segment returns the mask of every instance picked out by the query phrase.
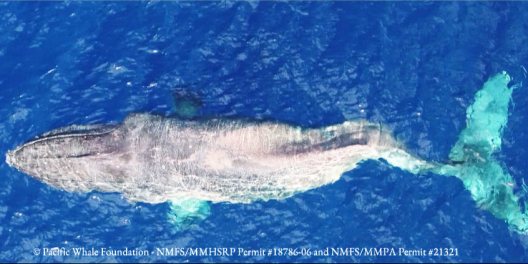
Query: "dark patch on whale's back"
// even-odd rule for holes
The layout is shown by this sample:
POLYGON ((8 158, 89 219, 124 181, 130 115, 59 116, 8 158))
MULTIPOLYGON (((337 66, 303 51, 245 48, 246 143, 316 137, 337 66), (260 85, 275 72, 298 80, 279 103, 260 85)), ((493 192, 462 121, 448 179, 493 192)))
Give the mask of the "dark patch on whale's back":
POLYGON ((367 133, 357 132, 355 133, 348 133, 340 135, 323 142, 315 144, 311 144, 307 141, 299 142, 301 143, 289 144, 278 149, 278 154, 285 154, 289 155, 294 154, 299 154, 311 152, 316 151, 324 151, 341 148, 353 145, 364 145, 368 144, 369 139, 367 133))

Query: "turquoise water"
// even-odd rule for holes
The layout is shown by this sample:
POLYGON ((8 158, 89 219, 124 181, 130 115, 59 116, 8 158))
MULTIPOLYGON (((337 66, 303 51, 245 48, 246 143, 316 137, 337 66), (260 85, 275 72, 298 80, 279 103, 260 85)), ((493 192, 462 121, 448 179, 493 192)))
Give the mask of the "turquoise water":
MULTIPOLYGON (((41 133, 66 125, 121 121, 129 112, 144 111, 170 115, 175 111, 172 95, 192 94, 201 101, 200 115, 241 116, 276 119, 305 126, 322 126, 360 118, 382 123, 394 130, 395 137, 404 142, 411 153, 427 160, 445 163, 466 125, 467 109, 474 101, 477 92, 490 77, 505 70, 517 85, 525 81, 525 70, 520 66, 528 64, 528 25, 524 17, 528 7, 526 3, 468 2, 393 3, 343 2, 223 2, 0 2, 0 147, 2 154, 41 133)), ((528 240, 491 212, 480 208, 464 181, 431 173, 417 176, 377 161, 366 161, 334 183, 284 200, 246 204, 212 204, 207 219, 179 231, 167 220, 168 204, 130 204, 119 194, 96 193, 80 194, 58 191, 11 168, 3 161, 0 167, 0 262, 108 261, 130 262, 173 261, 345 262, 352 261, 443 262, 447 261, 508 262, 527 262, 528 240), (257 250, 279 248, 401 248, 410 249, 457 248, 458 256, 231 256, 159 256, 47 257, 33 251, 50 247, 134 249, 154 250, 158 248, 240 248, 257 250)), ((490 156, 511 177, 512 191, 522 209, 526 197, 522 186, 527 174, 527 91, 522 86, 513 91, 507 125, 502 132, 501 149, 490 156)))

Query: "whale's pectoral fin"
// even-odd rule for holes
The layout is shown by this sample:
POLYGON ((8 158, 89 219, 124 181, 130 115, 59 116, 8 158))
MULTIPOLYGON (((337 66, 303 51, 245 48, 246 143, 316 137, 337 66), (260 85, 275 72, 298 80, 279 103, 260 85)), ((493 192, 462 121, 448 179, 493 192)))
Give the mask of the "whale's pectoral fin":
POLYGON ((185 119, 191 119, 199 115, 200 109, 203 105, 203 101, 197 92, 189 90, 195 84, 184 85, 178 86, 174 88, 175 90, 173 94, 173 100, 175 108, 174 115, 180 118, 185 119))
POLYGON ((179 228, 185 229, 187 227, 197 222, 202 221, 210 215, 210 206, 208 202, 202 200, 191 198, 178 198, 176 199, 172 199, 168 201, 170 207, 170 211, 168 214, 169 221, 179 228))

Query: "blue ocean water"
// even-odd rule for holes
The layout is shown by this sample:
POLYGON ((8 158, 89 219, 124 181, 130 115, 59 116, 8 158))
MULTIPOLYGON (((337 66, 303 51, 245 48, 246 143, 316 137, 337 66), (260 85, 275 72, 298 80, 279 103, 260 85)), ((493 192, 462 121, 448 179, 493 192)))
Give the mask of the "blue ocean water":
MULTIPOLYGON (((528 20, 524 19, 528 2, 242 2, 220 1, 213 2, 0 2, 0 151, 1 155, 39 134, 64 125, 119 122, 129 113, 145 111, 170 115, 174 112, 172 93, 181 89, 201 96, 204 104, 199 113, 207 115, 271 118, 307 126, 322 126, 360 118, 388 125, 412 153, 428 160, 444 161, 465 124, 466 108, 471 104, 475 93, 490 76, 506 69, 516 84, 525 81, 524 65, 528 64, 528 20)), ((280 201, 258 202, 250 204, 213 204, 207 219, 184 230, 177 230, 167 220, 168 204, 131 204, 117 193, 68 193, 54 189, 15 170, 2 161, 0 165, 0 262, 110 261, 129 262, 177 261, 238 262, 347 262, 351 261, 404 262, 528 262, 528 236, 511 231, 505 222, 478 208, 459 179, 431 174, 416 176, 378 161, 366 161, 335 183, 280 201), (152 251, 156 248, 215 248, 219 247, 253 249, 293 248, 319 250, 330 248, 404 248, 408 250, 442 248, 456 248, 459 256, 249 256, 147 256, 54 257, 35 255, 34 248, 134 248, 152 251)), ((523 87, 514 91, 511 115, 504 133, 502 151, 497 155, 519 186, 528 178, 527 125, 528 91, 523 87)))

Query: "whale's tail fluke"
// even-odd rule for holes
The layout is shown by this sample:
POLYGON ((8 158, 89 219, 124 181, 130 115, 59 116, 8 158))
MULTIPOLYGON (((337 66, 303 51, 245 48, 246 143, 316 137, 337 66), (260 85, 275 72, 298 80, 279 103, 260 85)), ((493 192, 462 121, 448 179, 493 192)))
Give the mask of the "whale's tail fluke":
POLYGON ((462 180, 464 185, 470 192, 473 198, 481 208, 489 211, 497 217, 506 221, 516 231, 524 232, 528 231, 528 216, 520 206, 518 197, 513 192, 514 181, 501 162, 494 157, 494 153, 500 151, 502 133, 507 124, 509 104, 511 100, 512 91, 520 85, 508 86, 511 80, 506 71, 492 77, 484 84, 483 88, 476 93, 474 102, 467 110, 467 117, 466 126, 460 134, 458 140, 448 156, 453 164, 445 165, 436 165, 431 169, 425 169, 435 173, 448 176, 455 176, 462 180))
MULTIPOLYGON (((524 233, 528 232, 528 214, 519 203, 519 197, 514 194, 514 181, 502 163, 493 155, 500 151, 503 131, 507 124, 509 114, 508 110, 512 97, 512 91, 521 85, 508 86, 511 80, 510 76, 505 71, 490 78, 476 94, 473 104, 467 110, 466 127, 462 130, 456 143, 449 154, 450 163, 446 164, 427 162, 413 156, 401 149, 393 150, 383 153, 379 156, 392 165, 415 174, 431 172, 446 176, 454 176, 460 179, 480 208, 487 210, 497 217, 506 221, 512 229, 524 233)), ((527 190, 528 188, 523 184, 523 188, 527 190)))

